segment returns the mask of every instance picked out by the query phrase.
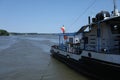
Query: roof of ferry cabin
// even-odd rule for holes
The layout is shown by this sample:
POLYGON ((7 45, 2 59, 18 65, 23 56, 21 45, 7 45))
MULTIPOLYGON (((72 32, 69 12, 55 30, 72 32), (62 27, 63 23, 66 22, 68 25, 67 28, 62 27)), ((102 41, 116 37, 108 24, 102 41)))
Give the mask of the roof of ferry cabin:
POLYGON ((92 23, 81 27, 76 33, 76 35, 80 33, 83 33, 86 28, 93 25, 97 25, 97 24, 105 22, 106 23, 120 23, 120 16, 116 16, 118 17, 113 17, 102 20, 101 21, 93 22, 92 23))

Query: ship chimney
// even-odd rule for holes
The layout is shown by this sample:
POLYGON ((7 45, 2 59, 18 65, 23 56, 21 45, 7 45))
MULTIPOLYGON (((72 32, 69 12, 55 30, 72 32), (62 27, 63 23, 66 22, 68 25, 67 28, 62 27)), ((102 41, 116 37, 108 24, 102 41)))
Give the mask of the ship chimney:
POLYGON ((88 24, 91 24, 91 19, 89 15, 88 18, 88 24))
POLYGON ((113 0, 114 6, 113 16, 119 16, 120 14, 117 8, 116 4, 116 0, 113 0))
POLYGON ((91 22, 91 19, 89 15, 88 18, 89 30, 91 30, 91 24, 90 26, 91 22))

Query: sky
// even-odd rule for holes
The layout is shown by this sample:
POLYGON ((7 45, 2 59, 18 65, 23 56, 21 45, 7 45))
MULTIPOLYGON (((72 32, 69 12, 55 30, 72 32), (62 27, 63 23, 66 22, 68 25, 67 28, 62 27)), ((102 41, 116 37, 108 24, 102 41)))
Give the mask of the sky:
MULTIPOLYGON (((68 32, 74 32, 78 31, 81 27, 87 24, 88 24, 88 16, 95 17, 96 14, 102 10, 109 11, 111 14, 111 12, 113 9, 113 0, 0 0, 0 29, 4 29, 8 31, 8 32, 12 32, 29 33, 60 33, 61 31, 60 27, 61 28, 64 24, 67 33, 68 32)), ((120 0, 116 0, 117 6, 117 7, 120 11, 120 0)))

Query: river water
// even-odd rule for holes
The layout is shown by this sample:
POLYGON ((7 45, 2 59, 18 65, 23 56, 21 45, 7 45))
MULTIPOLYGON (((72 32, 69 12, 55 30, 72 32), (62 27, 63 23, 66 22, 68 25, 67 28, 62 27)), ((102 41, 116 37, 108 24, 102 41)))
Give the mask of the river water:
POLYGON ((70 68, 64 64, 58 61, 50 56, 50 46, 57 43, 59 38, 53 35, 31 35, 27 35, 25 36, 1 36, 0 39, 0 80, 90 80, 90 79, 83 75, 79 73, 78 73, 70 68))

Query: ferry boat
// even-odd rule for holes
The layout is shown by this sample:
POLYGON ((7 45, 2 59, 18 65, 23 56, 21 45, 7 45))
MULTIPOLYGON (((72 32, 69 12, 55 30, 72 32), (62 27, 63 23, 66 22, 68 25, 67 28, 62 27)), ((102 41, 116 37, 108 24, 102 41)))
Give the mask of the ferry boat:
POLYGON ((58 45, 55 45, 51 46, 51 50, 50 51, 52 56, 57 59, 67 64, 78 71, 85 73, 89 73, 89 75, 96 77, 96 75, 99 76, 104 79, 120 79, 120 13, 116 7, 115 2, 115 0, 114 1, 114 9, 111 14, 107 11, 102 11, 96 14, 97 15, 93 18, 88 17, 88 25, 82 26, 77 32, 73 33, 64 33, 59 34, 59 41, 58 45), (87 29, 88 31, 85 30, 87 29), (90 21, 91 20, 93 21, 90 21))

